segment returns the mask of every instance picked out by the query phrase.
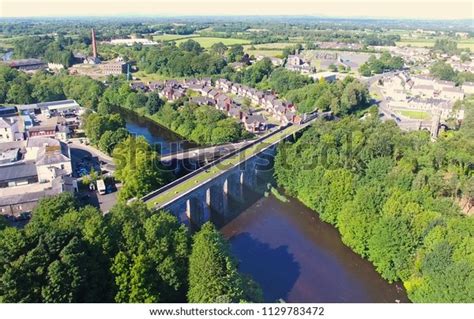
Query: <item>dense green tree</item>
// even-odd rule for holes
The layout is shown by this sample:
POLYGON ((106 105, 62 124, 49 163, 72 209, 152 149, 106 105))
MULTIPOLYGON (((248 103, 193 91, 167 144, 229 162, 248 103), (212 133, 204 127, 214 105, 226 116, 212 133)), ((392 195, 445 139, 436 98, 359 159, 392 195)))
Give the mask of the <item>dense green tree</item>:
POLYGON ((169 177, 163 173, 159 164, 158 154, 153 150, 143 137, 138 137, 130 136, 115 147, 113 151, 113 156, 116 166, 115 177, 119 180, 123 182, 123 186, 119 191, 118 197, 120 201, 125 201, 131 198, 140 197, 162 186, 169 177))
POLYGON ((430 68, 430 72, 433 76, 442 80, 446 80, 453 81, 455 80, 456 74, 452 67, 448 64, 442 61, 438 61, 433 64, 430 68))
POLYGON ((233 45, 232 47, 231 45, 228 51, 228 58, 229 62, 235 62, 240 61, 242 57, 244 54, 244 49, 242 45, 233 45))
POLYGON ((184 41, 179 44, 179 48, 185 51, 196 53, 198 54, 202 52, 203 50, 203 49, 200 44, 196 41, 192 39, 189 39, 184 41))
POLYGON ((389 281, 403 281, 411 300, 417 302, 470 302, 474 293, 472 271, 474 226, 471 218, 460 214, 464 206, 459 206, 462 197, 463 202, 472 200, 471 173, 472 159, 473 116, 471 99, 467 99, 457 106, 466 109, 466 121, 460 130, 441 135, 436 143, 430 143, 427 132, 401 132, 393 122, 381 123, 376 115, 368 117, 363 121, 346 117, 337 122, 318 122, 310 128, 294 143, 280 145, 275 161, 275 173, 277 182, 291 195, 295 196, 319 214, 322 219, 338 227, 344 243, 356 252, 371 261, 382 276, 389 281))
POLYGON ((154 92, 153 92, 148 95, 148 99, 145 106, 148 114, 152 115, 156 113, 164 104, 163 100, 158 96, 158 93, 154 92))
MULTIPOLYGON (((119 114, 103 115, 97 113, 93 113, 85 117, 85 121, 84 128, 86 136, 87 136, 92 144, 96 145, 100 142, 101 138, 106 131, 110 131, 115 132, 121 128, 125 128, 125 123, 119 114)), ((123 130, 121 133, 117 133, 116 137, 123 136, 123 130)), ((105 150, 107 148, 103 145, 105 150)))
POLYGON ((248 281, 244 280, 237 270, 236 263, 230 255, 228 244, 212 224, 207 223, 202 226, 200 231, 195 235, 190 258, 188 301, 193 303, 232 302, 260 301, 262 300, 252 300, 253 296, 248 296, 245 291, 250 288, 248 285, 248 281))
POLYGON ((122 127, 121 127, 114 131, 108 130, 103 133, 98 143, 98 148, 104 152, 110 155, 111 155, 115 147, 129 136, 129 134, 128 130, 122 127))
POLYGON ((221 42, 216 42, 218 43, 214 43, 211 47, 211 51, 221 56, 224 56, 226 51, 228 50, 228 47, 224 44, 221 42))

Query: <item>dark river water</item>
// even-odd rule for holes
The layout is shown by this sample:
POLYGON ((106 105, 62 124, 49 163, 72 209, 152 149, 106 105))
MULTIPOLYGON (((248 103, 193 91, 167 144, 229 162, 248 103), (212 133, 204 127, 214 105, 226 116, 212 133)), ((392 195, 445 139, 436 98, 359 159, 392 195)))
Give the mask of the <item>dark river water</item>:
POLYGON ((121 109, 120 112, 121 116, 126 120, 126 127, 129 132, 138 136, 144 136, 149 143, 156 146, 160 150, 160 154, 164 155, 181 150, 192 148, 197 146, 194 143, 184 140, 181 136, 149 119, 126 109, 121 109))
POLYGON ((316 214, 294 198, 286 204, 271 196, 261 198, 221 228, 221 231, 230 242, 232 251, 239 263, 239 270, 252 276, 261 286, 264 292, 265 301, 273 302, 281 298, 287 302, 397 302, 407 302, 408 300, 401 284, 390 284, 382 279, 371 264, 354 253, 342 243, 338 231, 332 226, 321 221, 316 214))
MULTIPOLYGON (((232 251, 239 263, 239 270, 250 275, 263 289, 265 301, 272 302, 282 299, 288 302, 382 302, 408 301, 401 284, 390 284, 382 279, 371 264, 354 253, 342 243, 338 231, 332 226, 321 221, 315 213, 303 205, 298 200, 290 198, 290 202, 284 203, 272 197, 262 197, 263 192, 245 189, 243 198, 245 202, 231 202, 233 216, 226 216, 221 221, 219 216, 214 216, 213 220, 230 243, 232 251)), ((162 154, 196 146, 192 143, 184 142, 180 136, 148 119, 124 109, 121 113, 125 119, 127 128, 131 133, 144 136, 150 144, 160 146, 162 154)), ((260 184, 264 185, 272 180, 270 171, 260 184)))

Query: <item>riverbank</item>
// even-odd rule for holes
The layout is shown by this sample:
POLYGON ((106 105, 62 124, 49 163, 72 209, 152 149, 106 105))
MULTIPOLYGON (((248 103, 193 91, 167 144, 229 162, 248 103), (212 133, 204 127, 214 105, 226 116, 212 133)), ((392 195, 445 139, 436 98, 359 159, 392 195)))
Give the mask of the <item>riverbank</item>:
POLYGON ((145 114, 121 107, 119 112, 126 122, 126 128, 131 134, 143 136, 149 144, 157 146, 160 148, 159 153, 162 155, 166 155, 173 152, 184 150, 197 147, 198 145, 182 136, 169 129, 151 117, 145 114))
POLYGON ((189 141, 200 146, 212 146, 243 141, 255 136, 246 130, 241 123, 232 118, 227 116, 222 112, 210 106, 199 106, 186 104, 175 109, 173 105, 166 103, 154 114, 148 114, 144 108, 140 108, 132 110, 125 108, 120 108, 120 112, 131 112, 152 122, 172 132, 182 140, 189 141))

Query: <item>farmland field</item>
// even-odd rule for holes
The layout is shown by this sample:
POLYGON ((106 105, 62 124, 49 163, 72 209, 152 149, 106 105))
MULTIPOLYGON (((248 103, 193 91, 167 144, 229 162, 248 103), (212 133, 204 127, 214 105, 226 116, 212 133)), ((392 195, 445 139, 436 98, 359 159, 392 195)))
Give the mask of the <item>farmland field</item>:
MULTIPOLYGON (((435 42, 435 39, 402 39, 401 41, 397 42, 396 41, 397 46, 405 46, 409 45, 415 47, 433 47, 435 42)), ((458 48, 469 48, 474 51, 474 39, 468 39, 466 40, 461 40, 457 41, 458 44, 458 48)))
POLYGON ((199 43, 202 47, 206 48, 210 48, 213 44, 220 42, 228 46, 230 45, 245 44, 251 43, 250 42, 250 40, 243 39, 229 38, 206 37, 193 37, 191 38, 181 39, 176 41, 178 44, 189 39, 191 39, 199 43))
POLYGON ((199 35, 194 34, 186 35, 168 34, 164 34, 162 35, 153 36, 153 40, 158 41, 170 41, 182 39, 195 37, 199 35))
POLYGON ((295 44, 296 43, 284 42, 273 42, 275 43, 256 44, 252 46, 256 48, 257 49, 261 49, 266 50, 271 49, 269 50, 278 49, 283 49, 287 47, 294 46, 295 44))
POLYGON ((281 51, 283 50, 268 50, 262 49, 250 50, 248 46, 245 48, 244 49, 247 54, 256 56, 273 57, 281 57, 283 52, 281 51))
POLYGON ((156 73, 147 73, 143 71, 139 71, 135 73, 133 73, 133 77, 139 79, 144 82, 155 81, 160 81, 174 79, 178 80, 182 78, 178 77, 174 76, 174 77, 163 75, 156 73))

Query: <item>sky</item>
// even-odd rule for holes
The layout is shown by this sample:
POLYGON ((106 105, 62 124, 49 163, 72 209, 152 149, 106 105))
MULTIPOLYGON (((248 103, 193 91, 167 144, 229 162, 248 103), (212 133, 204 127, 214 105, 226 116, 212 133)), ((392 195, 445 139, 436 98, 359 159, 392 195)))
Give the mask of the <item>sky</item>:
POLYGON ((46 16, 50 17, 63 16, 108 16, 125 15, 134 16, 138 15, 159 16, 214 15, 309 15, 331 17, 361 17, 384 18, 433 19, 474 19, 474 5, 472 0, 318 0, 175 0, 0 0, 0 17, 37 17, 46 16))

